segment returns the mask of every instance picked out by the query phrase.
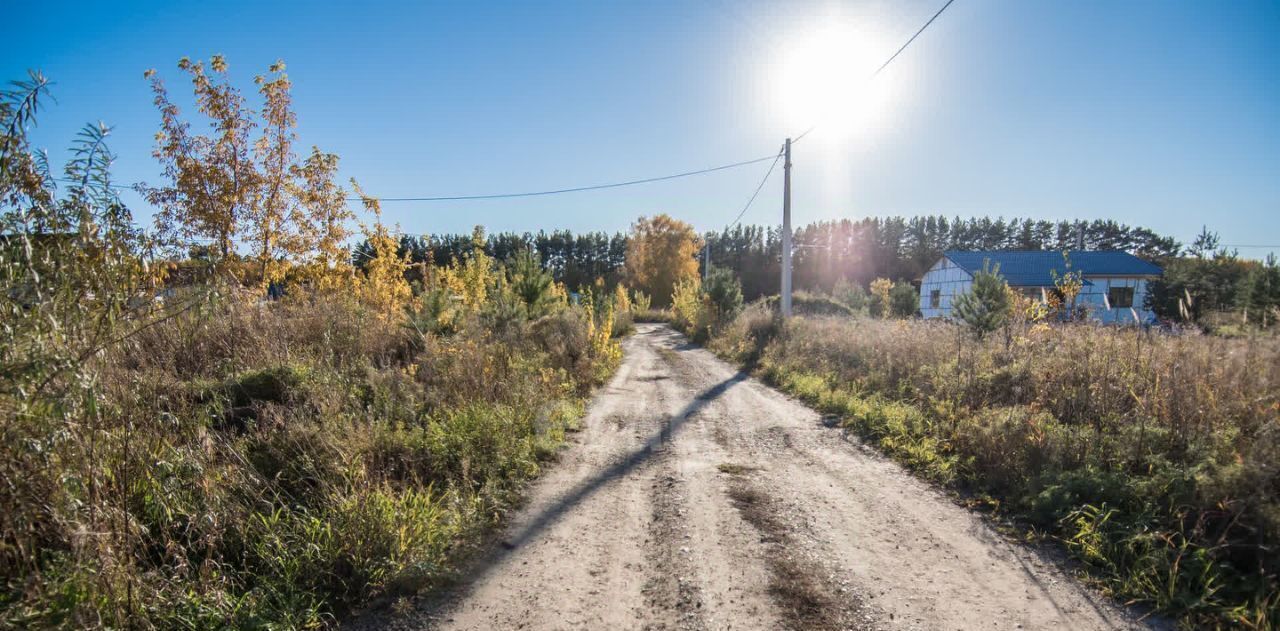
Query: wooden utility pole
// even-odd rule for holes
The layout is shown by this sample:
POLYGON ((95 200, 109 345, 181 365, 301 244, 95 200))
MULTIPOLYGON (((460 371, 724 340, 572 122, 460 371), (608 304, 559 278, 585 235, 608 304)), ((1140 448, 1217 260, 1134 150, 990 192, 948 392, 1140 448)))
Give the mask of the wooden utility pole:
POLYGON ((781 285, 781 312, 783 317, 790 317, 792 313, 792 240, 791 217, 791 139, 787 137, 784 148, 784 185, 782 238, 781 285))
POLYGON ((706 282, 709 277, 710 259, 709 260, 710 252, 710 240, 708 237, 704 245, 703 274, 703 281, 706 282))

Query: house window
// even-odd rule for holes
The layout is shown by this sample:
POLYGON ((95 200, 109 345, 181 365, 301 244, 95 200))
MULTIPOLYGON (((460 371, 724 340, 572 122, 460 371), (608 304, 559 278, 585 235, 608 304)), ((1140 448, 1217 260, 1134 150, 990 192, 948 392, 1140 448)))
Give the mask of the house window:
POLYGON ((1121 308, 1129 308, 1133 306, 1134 294, 1134 287, 1110 287, 1108 291, 1108 299, 1109 305, 1112 309, 1121 308))
POLYGON ((930 306, 932 309, 936 309, 940 308, 941 297, 941 293, 940 289, 933 289, 930 293, 930 306))

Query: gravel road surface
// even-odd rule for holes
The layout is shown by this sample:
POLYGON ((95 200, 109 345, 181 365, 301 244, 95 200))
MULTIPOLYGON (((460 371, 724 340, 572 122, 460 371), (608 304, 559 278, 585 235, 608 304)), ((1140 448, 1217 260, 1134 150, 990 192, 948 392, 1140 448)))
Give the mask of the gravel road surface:
POLYGON ((615 377, 597 394, 579 431, 561 457, 529 490, 529 502, 515 515, 492 552, 481 556, 454 590, 417 602, 412 611, 385 615, 375 626, 408 629, 1086 629, 1145 628, 1135 617, 1085 588, 1040 554, 1000 536, 986 521, 826 422, 815 412, 751 378, 662 325, 644 324, 624 343, 625 357, 615 377))

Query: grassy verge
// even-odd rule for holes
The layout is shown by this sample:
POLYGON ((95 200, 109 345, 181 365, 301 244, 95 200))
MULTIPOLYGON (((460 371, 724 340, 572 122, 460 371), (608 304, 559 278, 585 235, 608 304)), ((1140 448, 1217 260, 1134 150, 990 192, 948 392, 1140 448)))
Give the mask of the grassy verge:
POLYGON ((583 309, 565 308, 539 318, 488 323, 483 316, 447 334, 419 334, 347 300, 300 300, 265 306, 224 301, 149 328, 98 360, 82 406, 73 413, 28 407, 5 422, 0 461, 0 528, 5 585, 0 597, 0 627, 301 628, 324 626, 370 598, 408 593, 448 581, 457 561, 501 519, 526 480, 535 475, 577 425, 588 391, 613 369, 616 352, 597 353, 583 309))
POLYGON ((1280 529, 1280 405, 1275 396, 1280 377, 1280 350, 1273 339, 1248 343, 1195 336, 1171 337, 1090 326, 1028 328, 983 341, 969 340, 961 329, 940 323, 839 318, 799 318, 781 325, 766 308, 751 308, 717 333, 710 346, 724 357, 749 366, 770 383, 831 415, 921 476, 968 493, 984 505, 1065 546, 1105 591, 1125 602, 1140 603, 1177 618, 1184 627, 1272 628, 1280 618, 1280 558, 1275 547, 1280 529))
POLYGON ((674 317, 670 310, 662 309, 646 309, 641 311, 637 311, 633 313, 634 322, 641 323, 669 323, 673 322, 674 317))

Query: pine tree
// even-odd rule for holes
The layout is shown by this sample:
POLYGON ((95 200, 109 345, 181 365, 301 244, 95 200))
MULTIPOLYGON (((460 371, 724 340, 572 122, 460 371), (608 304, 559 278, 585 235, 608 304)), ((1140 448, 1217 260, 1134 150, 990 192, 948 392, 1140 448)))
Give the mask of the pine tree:
POLYGON ((970 290, 956 298, 953 310, 957 318, 966 324, 977 337, 981 338, 1003 326, 1009 316, 1011 309, 1011 303, 1006 281, 999 275, 999 266, 990 266, 989 261, 984 261, 983 269, 975 274, 970 290))
POLYGON ((554 280, 549 272, 544 269, 531 249, 526 249, 513 258, 507 270, 510 289, 524 304, 529 318, 537 318, 549 313, 556 303, 554 288, 554 280))

